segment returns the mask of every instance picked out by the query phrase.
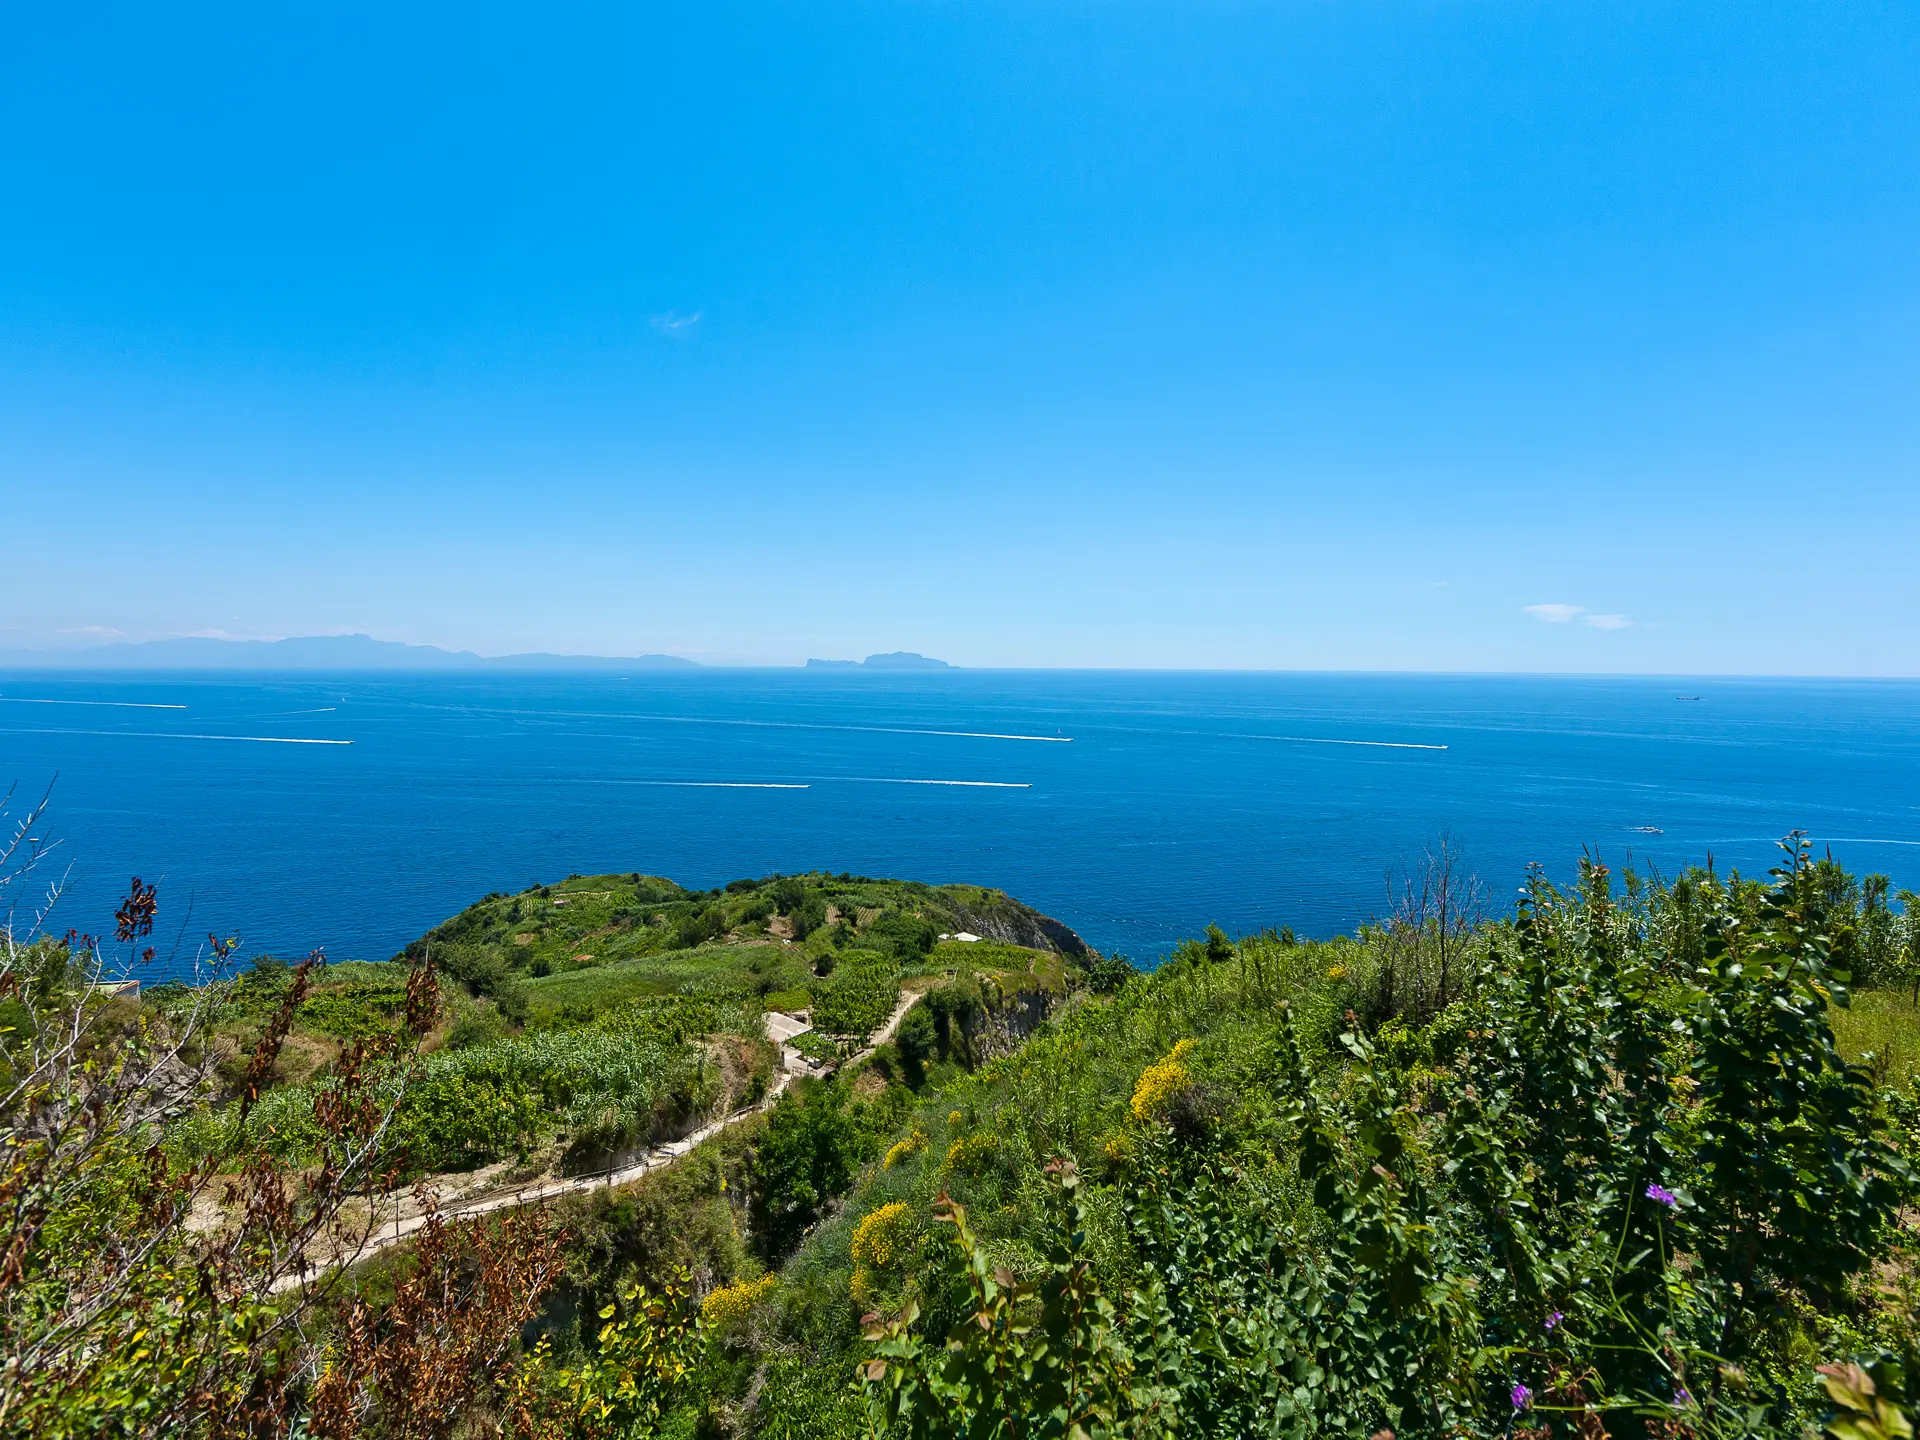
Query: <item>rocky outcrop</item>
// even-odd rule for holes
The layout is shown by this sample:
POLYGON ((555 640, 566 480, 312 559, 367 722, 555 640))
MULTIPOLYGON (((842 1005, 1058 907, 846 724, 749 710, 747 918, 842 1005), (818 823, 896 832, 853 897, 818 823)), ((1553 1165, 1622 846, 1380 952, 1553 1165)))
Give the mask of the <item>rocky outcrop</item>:
POLYGON ((985 1063, 1013 1052, 1052 1015, 1061 997, 1048 991, 1001 992, 989 982, 984 987, 983 1005, 968 1025, 968 1044, 977 1063, 985 1063))
POLYGON ((993 906, 962 905, 957 908, 958 927, 988 940, 1035 949, 1052 951, 1078 958, 1092 958, 1098 953, 1067 926, 1010 897, 1003 897, 993 906))

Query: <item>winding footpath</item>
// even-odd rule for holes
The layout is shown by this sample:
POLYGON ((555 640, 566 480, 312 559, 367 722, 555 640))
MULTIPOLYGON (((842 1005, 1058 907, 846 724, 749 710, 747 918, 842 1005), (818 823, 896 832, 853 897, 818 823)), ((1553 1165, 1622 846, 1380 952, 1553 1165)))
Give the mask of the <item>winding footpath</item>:
MULTIPOLYGON (((687 1136, 652 1149, 634 1161, 614 1169, 483 1195, 439 1211, 442 1220, 474 1217, 604 1188, 615 1188, 672 1165, 706 1141, 733 1126, 770 1109, 793 1080, 825 1074, 839 1066, 815 1068, 788 1042, 807 1028, 782 1012, 768 1012, 764 1020, 768 1036, 779 1048, 780 1068, 773 1084, 764 1098, 696 1129, 687 1136)), ((272 1287, 277 1293, 310 1283, 341 1267, 351 1266, 411 1237, 428 1223, 425 1213, 385 1222, 352 1251, 308 1268, 304 1273, 285 1276, 272 1287)), ((898 1004, 883 1026, 870 1037, 867 1045, 841 1064, 859 1063, 889 1041, 921 994, 903 989, 898 1004)))

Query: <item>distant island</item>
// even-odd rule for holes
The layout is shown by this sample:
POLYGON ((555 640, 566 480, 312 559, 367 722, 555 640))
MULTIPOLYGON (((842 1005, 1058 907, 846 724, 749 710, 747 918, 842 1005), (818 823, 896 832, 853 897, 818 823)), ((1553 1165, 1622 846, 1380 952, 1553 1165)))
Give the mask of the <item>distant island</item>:
MULTIPOLYGON (((631 657, 526 653, 497 656, 375 639, 362 633, 257 640, 192 637, 69 648, 0 650, 0 670, 153 671, 220 670, 281 671, 439 670, 519 670, 612 672, 702 669, 698 662, 668 654, 647 654, 631 657)), ((809 658, 803 667, 810 670, 940 671, 955 668, 946 661, 912 652, 898 651, 871 655, 860 661, 809 658)))
POLYGON ((946 661, 921 655, 914 652, 898 651, 871 655, 860 661, 809 658, 804 668, 812 670, 944 670, 954 668, 946 661))
POLYGON ((271 641, 193 637, 60 650, 0 650, 0 667, 15 669, 142 670, 325 670, 514 669, 611 671, 698 668, 697 662, 664 654, 618 657, 533 653, 488 657, 471 652, 377 640, 357 634, 300 637, 271 641))

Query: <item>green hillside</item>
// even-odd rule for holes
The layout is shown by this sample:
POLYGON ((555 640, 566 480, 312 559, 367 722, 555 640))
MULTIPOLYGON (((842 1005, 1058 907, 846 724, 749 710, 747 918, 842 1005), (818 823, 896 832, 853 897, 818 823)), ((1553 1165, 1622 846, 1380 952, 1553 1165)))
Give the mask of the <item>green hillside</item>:
MULTIPOLYGON (((301 1164, 315 1149, 314 1096, 347 1045, 394 1031, 404 1009, 410 963, 429 963, 444 979, 434 1026, 397 1123, 414 1171, 439 1172, 510 1162, 521 1175, 587 1170, 684 1134, 697 1124, 761 1099, 774 1077, 777 1057, 762 1028, 767 1009, 798 1013, 815 1028, 801 1046, 819 1061, 850 1051, 894 1012, 903 988, 922 989, 963 968, 998 973, 1016 990, 1061 989, 1066 972, 1097 961, 1066 929, 995 890, 817 874, 737 881, 711 891, 687 891, 667 879, 632 874, 583 877, 480 900, 409 945, 392 963, 331 965, 309 973, 265 1092, 247 1119, 275 1155, 301 1164), (968 925, 1049 948, 939 939, 968 925)), ((177 1129, 174 1142, 187 1154, 211 1154, 227 1141, 249 1055, 296 981, 294 968, 268 959, 246 969, 225 996, 213 1037, 228 1098, 177 1129)), ((161 991, 149 999, 158 1010, 196 1003, 188 991, 161 991)))
MULTIPOLYGON (((716 1146, 706 1167, 647 1183, 640 1204, 704 1217, 699 1234, 748 1244, 661 1243, 605 1270, 568 1308, 619 1295, 623 1273, 662 1287, 680 1272, 719 1314, 695 1369, 664 1405, 663 1432, 805 1436, 993 1434, 1251 1435, 1798 1435, 1835 1408, 1814 1364, 1857 1356, 1896 1394, 1916 1335, 1904 1200, 1911 1192, 1911 999, 1892 982, 1914 972, 1914 928, 1833 867, 1802 862, 1772 887, 1695 872, 1669 886, 1592 869, 1575 892, 1536 882, 1517 917, 1444 937, 1437 924, 1320 943, 1214 934, 1108 998, 1077 987, 1025 1043, 983 1060, 951 1040, 974 996, 930 993, 913 1032, 866 1070, 783 1101, 766 1133, 716 1146), (755 1187, 786 1186, 805 1149, 846 1199, 820 1207, 789 1253, 760 1221, 755 1187), (1853 1008, 1847 977, 1878 981, 1853 1008)), ((617 1229, 627 1211, 594 1208, 586 1230, 617 1229)))
POLYGON ((1514 912, 1483 917, 1415 886, 1389 921, 1331 941, 1207 932, 1148 975, 1090 953, 1063 929, 997 892, 809 874, 692 892, 644 875, 584 877, 476 903, 385 964, 293 967, 262 961, 223 986, 119 999, 92 988, 72 942, 44 938, 10 952, 7 1064, 50 1096, 84 1072, 93 1100, 13 1122, 14 1188, 54 1220, 16 1236, 8 1325, 54 1357, 30 1385, 0 1384, 0 1409, 34 1434, 209 1434, 826 1437, 1231 1436, 1473 1437, 1904 1436, 1920 1342, 1914 1168, 1920 905, 1798 848, 1768 882, 1693 870, 1671 880, 1586 866, 1568 891, 1534 878, 1514 912), (91 1025, 84 1070, 42 1063, 63 1014, 91 1025), (770 1009, 814 1020, 797 1059, 766 1039, 770 1009), (416 1180, 473 1208, 469 1219, 438 1219, 416 1180), (653 1155, 617 1185, 567 1178, 653 1155), (695 1148, 657 1148, 715 1119, 728 1122, 695 1148), (385 1216, 415 1227, 360 1251, 385 1216))

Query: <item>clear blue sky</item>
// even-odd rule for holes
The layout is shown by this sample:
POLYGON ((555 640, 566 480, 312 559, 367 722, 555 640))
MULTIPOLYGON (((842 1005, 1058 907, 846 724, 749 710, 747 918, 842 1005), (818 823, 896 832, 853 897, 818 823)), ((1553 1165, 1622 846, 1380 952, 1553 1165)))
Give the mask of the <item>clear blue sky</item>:
POLYGON ((0 647, 216 631, 252 637, 344 631, 482 650, 651 651, 767 663, 908 647, 967 664, 1920 673, 1920 11, 1910 4, 1480 3, 959 3, 426 6, 329 4, 9 6, 0 20, 0 647))

